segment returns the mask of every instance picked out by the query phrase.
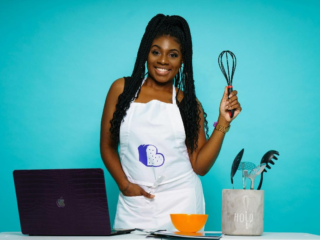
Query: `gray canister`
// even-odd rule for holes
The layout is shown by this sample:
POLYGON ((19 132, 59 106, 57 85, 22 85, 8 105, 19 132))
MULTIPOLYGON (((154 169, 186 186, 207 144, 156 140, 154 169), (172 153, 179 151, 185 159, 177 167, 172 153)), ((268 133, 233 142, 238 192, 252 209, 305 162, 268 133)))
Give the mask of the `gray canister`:
POLYGON ((264 218, 264 190, 245 190, 223 189, 222 194, 222 233, 228 235, 260 236, 263 232, 264 218))

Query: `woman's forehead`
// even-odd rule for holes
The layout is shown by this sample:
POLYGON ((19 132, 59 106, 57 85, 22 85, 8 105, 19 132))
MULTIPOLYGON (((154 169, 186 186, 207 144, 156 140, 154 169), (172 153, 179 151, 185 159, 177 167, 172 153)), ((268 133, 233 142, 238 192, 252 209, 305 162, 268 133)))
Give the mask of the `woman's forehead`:
POLYGON ((154 39, 151 46, 156 45, 160 47, 160 48, 167 49, 172 49, 172 48, 180 50, 181 48, 181 46, 179 42, 178 43, 178 39, 169 35, 164 35, 159 37, 158 37, 154 39))

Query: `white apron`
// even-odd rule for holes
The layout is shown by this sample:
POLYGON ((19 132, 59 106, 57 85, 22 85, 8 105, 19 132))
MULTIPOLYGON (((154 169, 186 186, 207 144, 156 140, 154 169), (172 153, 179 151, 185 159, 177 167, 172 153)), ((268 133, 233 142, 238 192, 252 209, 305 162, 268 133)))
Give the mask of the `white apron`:
MULTIPOLYGON (((204 200, 201 182, 198 176, 193 171, 185 143, 186 137, 182 120, 178 106, 176 104, 176 92, 173 84, 172 104, 162 102, 158 100, 152 100, 147 103, 142 103, 132 102, 120 127, 120 158, 123 169, 129 181, 138 185, 155 196, 152 200, 148 199, 143 196, 127 197, 120 193, 117 208, 114 226, 115 229, 124 228, 160 229, 175 230, 171 222, 170 213, 191 213, 205 214, 205 209, 204 200)), ((146 79, 143 79, 142 86, 146 79)))

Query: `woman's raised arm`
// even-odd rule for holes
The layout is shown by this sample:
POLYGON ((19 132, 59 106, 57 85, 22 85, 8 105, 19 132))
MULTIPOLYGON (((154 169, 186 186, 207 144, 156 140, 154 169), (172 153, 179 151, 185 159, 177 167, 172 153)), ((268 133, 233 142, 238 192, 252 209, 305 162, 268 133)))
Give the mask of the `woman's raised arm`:
MULTIPOLYGON (((198 138, 198 149, 191 154, 189 153, 190 158, 191 162, 194 172, 202 176, 204 176, 211 168, 215 162, 219 154, 222 144, 224 137, 226 133, 216 130, 214 130, 207 142, 205 135, 204 126, 204 114, 200 102, 199 103, 201 112, 200 115, 200 130, 198 138)), ((242 109, 239 102, 238 103, 237 91, 233 91, 229 100, 227 95, 228 93, 226 86, 223 97, 220 104, 220 114, 218 120, 219 124, 224 127, 228 127, 231 121, 235 119, 242 109), (235 110, 233 118, 231 119, 228 112, 231 108, 235 110)))

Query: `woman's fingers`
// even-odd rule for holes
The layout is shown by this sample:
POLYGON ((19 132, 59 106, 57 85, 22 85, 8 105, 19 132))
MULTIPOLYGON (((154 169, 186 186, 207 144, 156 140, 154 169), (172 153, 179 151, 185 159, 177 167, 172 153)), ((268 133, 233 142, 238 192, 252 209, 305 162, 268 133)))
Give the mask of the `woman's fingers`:
POLYGON ((238 103, 231 104, 233 105, 229 105, 225 108, 228 110, 236 109, 240 109, 241 108, 240 103, 236 102, 238 103))
POLYGON ((237 97, 238 91, 235 90, 230 93, 228 97, 227 91, 227 87, 226 86, 224 93, 224 95, 220 104, 220 114, 224 116, 227 121, 229 122, 235 119, 237 116, 242 110, 242 109, 239 102, 238 101, 238 95, 237 97), (234 114, 232 120, 230 117, 228 111, 231 111, 229 110, 234 110, 234 114))
POLYGON ((235 108, 235 106, 240 104, 238 101, 238 99, 233 100, 235 101, 230 102, 230 101, 226 103, 226 109, 229 109, 229 107, 235 108))
POLYGON ((223 96, 222 101, 227 101, 228 99, 228 89, 226 85, 225 90, 223 96))
POLYGON ((230 99, 235 96, 236 96, 238 92, 235 90, 231 92, 229 96, 229 100, 230 99))
POLYGON ((228 101, 227 99, 226 105, 226 109, 235 109, 240 107, 240 103, 238 101, 237 91, 233 91, 230 95, 232 95, 232 96, 228 101))
POLYGON ((238 99, 237 93, 238 93, 236 90, 234 91, 229 95, 229 99, 226 100, 226 105, 228 106, 234 104, 238 99))
POLYGON ((132 196, 139 196, 143 195, 141 193, 141 187, 136 184, 130 182, 129 185, 126 190, 122 192, 124 195, 129 197, 132 196))
POLYGON ((155 196, 147 192, 142 188, 139 185, 132 183, 131 182, 127 190, 122 193, 126 196, 132 197, 137 196, 146 196, 144 197, 149 198, 151 199, 155 197, 155 196))
POLYGON ((226 103, 226 106, 231 107, 235 108, 233 107, 238 104, 239 104, 238 100, 237 99, 231 102, 230 101, 226 103))
POLYGON ((236 90, 234 91, 229 95, 229 100, 228 98, 227 102, 232 102, 236 100, 237 98, 238 100, 237 93, 238 93, 236 90))
POLYGON ((150 198, 151 199, 155 197, 155 196, 149 193, 148 193, 141 188, 141 195, 145 196, 146 198, 150 198))

